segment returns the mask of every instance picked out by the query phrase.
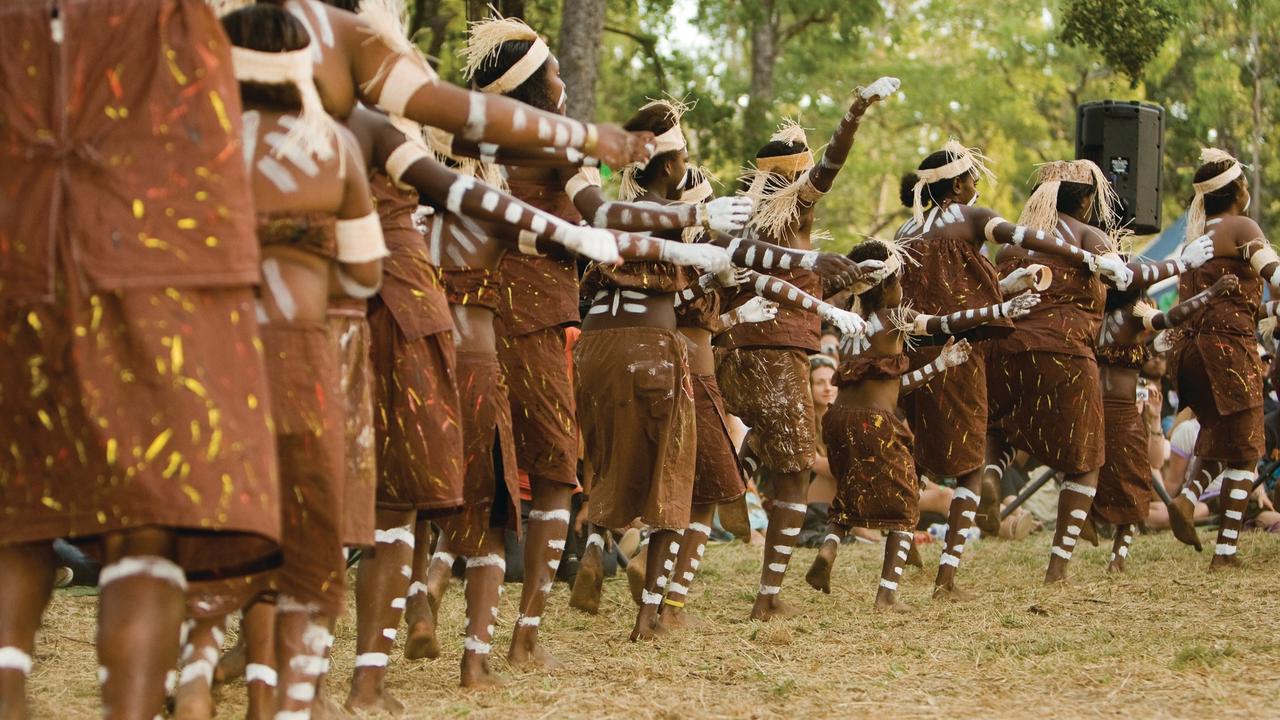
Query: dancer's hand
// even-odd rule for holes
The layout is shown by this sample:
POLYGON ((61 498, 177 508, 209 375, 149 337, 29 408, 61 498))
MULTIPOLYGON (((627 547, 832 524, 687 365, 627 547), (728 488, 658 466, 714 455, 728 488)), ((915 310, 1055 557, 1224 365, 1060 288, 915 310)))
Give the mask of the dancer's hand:
POLYGON ((1111 280, 1114 286, 1119 290, 1125 291, 1133 281, 1133 273, 1119 257, 1112 255, 1097 255, 1094 260, 1098 273, 1111 280))
POLYGON ((819 308, 819 315, 825 320, 836 327, 842 335, 855 337, 866 335, 867 324, 863 318, 853 312, 841 309, 829 304, 825 304, 819 308))
POLYGON ((1239 281, 1237 276, 1233 274, 1227 274, 1220 277, 1210 288, 1211 293, 1215 296, 1221 296, 1229 293, 1235 290, 1239 287, 1239 281))
POLYGON ((702 211, 706 213, 706 222, 711 229, 723 233, 733 233, 741 230, 749 220, 754 206, 754 199, 743 196, 717 198, 703 206, 702 211))
POLYGON ((896 77, 884 76, 864 88, 858 88, 858 95, 869 104, 877 102, 885 98, 898 92, 902 82, 896 77))
POLYGON ((1005 316, 1011 318, 1021 317, 1027 315, 1034 307, 1040 303, 1041 299, 1039 293, 1027 292, 1002 303, 1001 307, 1005 316))
POLYGON ((945 368, 955 367, 968 361, 971 353, 971 347, 968 340, 963 340, 956 341, 955 338, 950 338, 940 352, 939 357, 945 368))
POLYGON ((1183 249, 1180 255, 1181 261, 1190 269, 1197 269, 1214 257, 1214 248, 1211 236, 1206 234, 1187 244, 1183 249))
POLYGON ((731 266, 731 257, 726 250, 717 246, 706 244, 688 244, 675 241, 667 241, 663 246, 661 257, 663 261, 670 262, 677 265, 697 267, 704 272, 711 273, 718 273, 728 270, 731 266))
MULTIPOLYGON (((833 288, 842 289, 865 278, 867 274, 860 265, 844 255, 836 253, 809 251, 801 261, 800 267, 804 269, 811 269, 824 279, 827 285, 833 288)), ((880 263, 879 268, 869 268, 872 272, 883 269, 883 263, 879 261, 871 261, 880 263)))
POLYGON ((629 132, 616 125, 610 124, 596 124, 596 131, 598 136, 594 148, 587 148, 588 154, 613 167, 620 168, 630 164, 647 162, 652 156, 656 148, 654 133, 645 131, 629 132))
POLYGON ((617 241, 613 233, 607 230, 573 225, 569 225, 565 228, 562 242, 565 248, 599 263, 613 265, 620 264, 622 260, 618 252, 617 241))
POLYGON ((760 296, 754 296, 733 311, 735 324, 770 321, 776 318, 778 310, 777 303, 760 296))
POLYGON ((1000 289, 1004 295, 1011 296, 1024 291, 1042 289, 1037 287, 1041 282, 1043 275, 1051 274, 1048 268, 1042 265, 1032 265, 1015 269, 999 281, 1000 289))
POLYGON ((731 267, 712 276, 716 285, 721 288, 727 289, 737 287, 747 282, 753 271, 748 268, 742 268, 735 266, 731 267))

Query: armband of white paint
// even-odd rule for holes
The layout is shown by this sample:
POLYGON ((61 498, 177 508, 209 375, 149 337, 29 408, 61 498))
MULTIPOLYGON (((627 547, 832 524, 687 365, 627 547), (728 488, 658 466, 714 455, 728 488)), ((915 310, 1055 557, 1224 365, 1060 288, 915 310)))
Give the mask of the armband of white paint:
POLYGON ((464 650, 476 654, 487 655, 491 653, 492 647, 490 643, 487 643, 474 636, 467 636, 464 640, 464 650))
POLYGON ((167 582, 185 591, 187 584, 184 571, 175 563, 165 558, 154 556, 129 556, 102 568, 99 575, 99 587, 104 588, 114 582, 138 575, 147 576, 167 582))
POLYGON ((367 653, 358 654, 355 659, 355 667, 385 667, 388 663, 388 656, 386 653, 371 652, 367 653))
POLYGON ((528 230, 520 230, 518 234, 517 246, 520 253, 526 255, 540 256, 541 254, 537 247, 538 235, 528 230))
POLYGON ((565 191, 571 201, 582 191, 589 187, 598 187, 601 185, 600 174, 598 170, 591 168, 582 168, 569 179, 565 186, 565 191))
POLYGON ((812 270, 816 265, 819 256, 819 252, 811 249, 803 254, 799 263, 799 267, 806 270, 812 270))
MULTIPOLYGON (((405 116, 405 111, 408 103, 418 91, 424 87, 435 84, 439 79, 429 69, 405 56, 396 59, 381 88, 376 103, 392 115, 405 116)), ((472 93, 473 96, 481 93, 472 93)))
POLYGON ((29 675, 32 669, 32 659, 29 654, 15 647, 0 647, 0 669, 7 670, 15 670, 23 674, 24 676, 29 675))
POLYGON ((356 299, 367 299, 372 297, 377 294, 380 289, 381 281, 372 286, 367 286, 360 283, 349 276, 343 269, 339 268, 336 273, 336 278, 340 287, 347 296, 356 299))
POLYGON ((995 229, 1002 224, 1006 224, 1008 221, 1001 217, 997 216, 990 219, 984 227, 984 235, 987 241, 992 242, 996 242, 994 235, 995 229))
POLYGON ((376 212, 372 212, 362 217, 353 219, 339 219, 334 224, 337 247, 337 260, 346 263, 364 263, 383 258, 389 255, 382 235, 380 219, 376 212))
POLYGON ((1020 247, 1024 241, 1027 228, 1020 225, 1016 226, 1012 238, 1012 243, 1015 245, 1020 247))
MULTIPOLYGON (((1251 267, 1260 275, 1262 275, 1264 268, 1274 263, 1280 263, 1280 258, 1275 251, 1269 244, 1262 240, 1255 240, 1242 248, 1242 253, 1246 255, 1251 267), (1250 252, 1250 249, 1256 245, 1262 245, 1258 250, 1250 252)), ((1278 269, 1276 274, 1280 274, 1280 269, 1278 269)))
POLYGON ((396 185, 402 188, 408 188, 402 181, 403 176, 413 164, 429 156, 428 151, 419 144, 412 142, 407 142, 398 146, 386 159, 385 166, 387 173, 396 185))
MULTIPOLYGON (((927 326, 929 320, 937 316, 920 313, 916 315, 912 323, 911 330, 911 334, 916 335, 928 335, 929 333, 927 326)), ((941 318, 943 325, 943 332, 949 333, 946 328, 946 317, 941 318)))
POLYGON ((827 192, 822 191, 815 186, 811 179, 810 172, 806 171, 805 175, 798 190, 797 195, 800 201, 809 204, 814 204, 824 196, 827 192))

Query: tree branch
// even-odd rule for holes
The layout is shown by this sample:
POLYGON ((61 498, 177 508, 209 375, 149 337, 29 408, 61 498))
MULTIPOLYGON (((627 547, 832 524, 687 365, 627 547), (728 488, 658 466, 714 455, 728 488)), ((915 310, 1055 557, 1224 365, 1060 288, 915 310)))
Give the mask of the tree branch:
POLYGON ((779 33, 780 45, 786 43, 814 24, 830 22, 834 18, 834 14, 830 11, 824 12, 815 11, 786 27, 781 29, 779 33))
POLYGON ((627 37, 638 44, 654 66, 657 77, 657 82, 660 93, 667 93, 667 85, 665 72, 660 55, 657 51, 657 38, 614 26, 606 25, 604 31, 627 37))

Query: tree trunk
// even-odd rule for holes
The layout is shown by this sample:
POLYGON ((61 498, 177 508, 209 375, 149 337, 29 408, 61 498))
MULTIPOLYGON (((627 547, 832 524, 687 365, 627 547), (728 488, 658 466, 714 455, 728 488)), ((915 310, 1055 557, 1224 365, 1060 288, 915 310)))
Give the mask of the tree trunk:
POLYGON ((596 86, 602 37, 604 28, 606 0, 563 0, 562 16, 557 55, 560 65, 560 72, 567 89, 567 115, 583 121, 594 121, 596 106, 596 86))
POLYGON ((523 20, 525 15, 525 4, 524 0, 503 0, 496 4, 501 14, 505 17, 517 18, 523 20))
POLYGON ((1252 75, 1252 114, 1250 191, 1252 196, 1250 214, 1255 221, 1261 222, 1265 200, 1261 164, 1264 125, 1262 67, 1261 55, 1263 51, 1260 45, 1258 28, 1260 8, 1256 4, 1251 8, 1250 19, 1250 48, 1252 55, 1251 71, 1252 75))
POLYGON ((751 31, 751 69, 748 102, 744 117, 744 143, 747 148, 759 147, 768 139, 771 117, 771 108, 774 96, 774 71, 780 49, 779 44, 779 17, 775 7, 775 0, 760 0, 760 16, 751 31))
POLYGON ((438 66, 440 54, 443 50, 446 39, 448 25, 457 14, 446 9, 444 0, 414 0, 410 29, 410 36, 415 38, 419 30, 426 29, 429 35, 425 51, 434 66, 438 66))

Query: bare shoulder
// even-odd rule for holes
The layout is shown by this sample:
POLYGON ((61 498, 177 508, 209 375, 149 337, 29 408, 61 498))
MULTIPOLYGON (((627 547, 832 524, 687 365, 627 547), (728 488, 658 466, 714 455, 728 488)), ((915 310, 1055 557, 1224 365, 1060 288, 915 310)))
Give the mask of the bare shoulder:
POLYGON ((1259 239, 1265 239, 1265 234, 1257 223, 1250 217, 1243 215, 1226 215, 1211 220, 1210 224, 1206 224, 1206 231, 1214 231, 1215 235, 1220 234, 1224 235, 1240 244, 1246 243, 1259 239))

